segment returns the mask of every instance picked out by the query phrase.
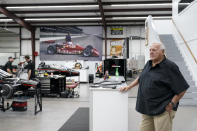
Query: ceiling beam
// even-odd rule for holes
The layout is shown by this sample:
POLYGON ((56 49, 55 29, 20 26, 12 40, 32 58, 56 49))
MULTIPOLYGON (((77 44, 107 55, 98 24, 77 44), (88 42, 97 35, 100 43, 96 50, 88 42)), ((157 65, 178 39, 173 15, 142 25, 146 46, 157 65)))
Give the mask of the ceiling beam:
MULTIPOLYGON (((98 9, 93 9, 95 10, 90 9, 88 10, 43 10, 27 11, 12 11, 12 13, 17 14, 29 14, 44 13, 80 13, 95 12, 100 12, 100 10, 98 9)), ((103 9, 105 13, 106 12, 130 12, 137 11, 141 12, 148 11, 172 11, 172 8, 144 8, 138 9, 140 8, 136 9, 138 8, 134 9, 103 9)))
MULTIPOLYGON (((53 18, 99 18, 102 16, 98 15, 97 16, 95 15, 89 16, 83 15, 85 16, 48 16, 42 15, 44 16, 29 16, 21 17, 19 18, 26 19, 38 19, 53 18)), ((154 17, 170 16, 172 16, 172 14, 170 13, 168 14, 147 14, 147 15, 145 14, 140 14, 124 15, 125 14, 121 15, 105 15, 105 18, 120 17, 148 17, 146 16, 151 15, 154 17)), ((0 19, 10 19, 7 17, 0 17, 0 19)))
MULTIPOLYGON (((126 24, 122 23, 124 24, 105 24, 108 26, 144 26, 144 24, 126 24)), ((50 28, 50 26, 54 27, 55 26, 59 26, 63 27, 72 26, 70 25, 61 25, 57 24, 59 25, 53 25, 55 24, 51 25, 45 24, 47 25, 34 25, 34 27, 38 27, 49 26, 50 28)), ((21 27, 21 26, 17 24, 18 25, 6 25, 10 28, 16 28, 21 27)), ((95 25, 84 25, 87 26, 102 26, 98 24, 93 24, 95 25)), ((1 23, 0 22, 0 27, 4 28, 3 27, 5 26, 1 23)), ((77 24, 77 26, 85 26, 82 24, 77 24)), ((38 40, 37 38, 36 40, 38 40)), ((29 39, 30 41, 30 38, 29 39)))
POLYGON ((103 7, 102 2, 101 0, 97 0, 99 7, 100 13, 102 17, 102 22, 104 29, 104 34, 105 48, 105 60, 107 57, 107 28, 105 18, 104 11, 103 7))
MULTIPOLYGON (((58 20, 60 21, 27 21, 31 24, 60 24, 75 23, 80 23, 78 24, 83 23, 88 23, 86 24, 91 23, 100 23, 104 22, 101 20, 87 21, 62 21, 58 20)), ((114 23, 119 22, 117 23, 126 22, 145 22, 145 20, 107 20, 105 21, 106 25, 108 23, 114 23)), ((10 24, 18 24, 15 22, 8 22, 8 26, 10 24)), ((4 22, 0 22, 0 24, 4 24, 4 22)))
POLYGON ((13 13, 9 11, 3 7, 0 6, 0 12, 9 18, 11 18, 12 19, 20 25, 26 28, 27 30, 32 31, 34 28, 28 23, 24 21, 24 20, 17 16, 13 13))
POLYGON ((97 3, 95 2, 84 2, 82 3, 28 3, 24 4, 20 3, 21 4, 16 3, 12 4, 0 4, 4 7, 9 7, 7 6, 12 7, 16 7, 31 6, 67 6, 80 5, 78 6, 83 5, 97 5, 97 3))
POLYGON ((172 0, 165 0, 167 1, 159 0, 152 0, 148 1, 144 0, 145 1, 132 0, 134 1, 121 1, 107 2, 103 2, 103 5, 107 5, 118 4, 166 4, 164 3, 168 4, 166 3, 172 3, 172 0))
MULTIPOLYGON (((44 23, 48 24, 46 23, 50 24, 52 23, 56 24, 61 23, 59 24, 63 23, 61 24, 68 23, 102 23, 102 21, 100 20, 97 20, 93 21, 27 21, 31 24, 39 24, 40 22, 40 24, 44 23)), ((7 22, 9 26, 9 24, 18 24, 15 22, 7 22)), ((4 22, 0 22, 0 24, 4 24, 4 22)))
POLYGON ((102 22, 104 27, 104 30, 106 30, 106 25, 105 18, 104 11, 103 7, 102 2, 101 0, 97 0, 99 7, 100 13, 102 18, 102 22))
MULTIPOLYGON (((30 3, 22 4, 24 3, 17 4, 19 3, 9 4, 1 4, 2 7, 7 7, 7 6, 11 7, 24 6, 65 6, 80 5, 95 5, 99 4, 96 2, 80 2, 82 3, 78 2, 80 3, 30 3)), ((144 0, 142 1, 134 0, 132 1, 123 1, 119 2, 121 1, 117 2, 119 1, 106 2, 102 2, 102 5, 120 4, 159 4, 168 3, 172 3, 172 0, 168 0, 164 1, 165 0, 152 0, 148 1, 144 0)))
POLYGON ((13 13, 18 14, 28 14, 43 13, 80 13, 95 12, 99 12, 99 9, 93 9, 95 10, 90 9, 88 10, 37 10, 31 11, 33 10, 29 11, 28 10, 24 11, 12 11, 13 13))

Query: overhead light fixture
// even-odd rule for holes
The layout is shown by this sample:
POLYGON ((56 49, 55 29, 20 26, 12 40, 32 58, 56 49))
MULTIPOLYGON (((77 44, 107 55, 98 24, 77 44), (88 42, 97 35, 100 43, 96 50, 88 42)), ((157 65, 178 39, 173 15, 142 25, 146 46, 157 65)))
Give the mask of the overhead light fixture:
POLYGON ((14 20, 10 19, 0 19, 0 22, 12 22, 14 20))
POLYGON ((94 17, 96 18, 46 18, 32 19, 24 19, 27 21, 52 21, 50 20, 54 21, 65 20, 100 20, 103 18, 99 17, 94 17))
POLYGON ((98 7, 98 5, 68 5, 64 6, 14 6, 16 7, 8 6, 5 8, 10 9, 35 9, 42 8, 40 9, 47 8, 81 8, 94 7, 98 7))
POLYGON ((132 7, 146 6, 172 6, 172 4, 171 3, 168 3, 164 4, 113 4, 109 6, 118 7, 129 7, 127 6, 132 7))
MULTIPOLYGON (((112 17, 113 20, 144 20, 148 17, 112 17)), ((165 16, 167 17, 163 16, 165 17, 153 17, 154 20, 154 18, 161 19, 169 19, 172 17, 165 16)))
POLYGON ((116 20, 129 19, 146 19, 148 17, 113 17, 111 18, 115 20, 116 18, 116 20))
POLYGON ((165 16, 167 17, 153 17, 153 19, 171 19, 173 17, 167 16, 169 17, 165 16))
POLYGON ((190 5, 192 3, 178 3, 178 5, 190 5))

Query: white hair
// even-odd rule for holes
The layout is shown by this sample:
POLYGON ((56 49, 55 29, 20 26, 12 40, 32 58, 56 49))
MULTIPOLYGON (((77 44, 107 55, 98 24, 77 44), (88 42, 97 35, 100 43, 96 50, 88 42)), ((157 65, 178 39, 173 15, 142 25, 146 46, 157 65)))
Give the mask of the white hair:
POLYGON ((161 43, 160 45, 160 49, 163 50, 165 50, 166 49, 164 45, 164 44, 161 43))
POLYGON ((159 45, 160 49, 161 50, 165 50, 166 49, 163 43, 152 43, 158 45, 159 45))

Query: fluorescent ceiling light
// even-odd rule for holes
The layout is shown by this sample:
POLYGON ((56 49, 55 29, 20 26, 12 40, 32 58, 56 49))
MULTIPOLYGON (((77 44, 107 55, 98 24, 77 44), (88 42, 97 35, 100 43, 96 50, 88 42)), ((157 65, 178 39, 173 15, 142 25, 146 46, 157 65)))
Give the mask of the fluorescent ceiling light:
MULTIPOLYGON (((144 20, 148 17, 112 17, 113 20, 141 20, 139 19, 144 20)), ((167 19, 172 17, 153 17, 154 20, 154 18, 161 19, 167 19)))
POLYGON ((178 3, 178 5, 190 5, 192 3, 178 3))
POLYGON ((47 18, 33 19, 24 19, 27 21, 48 21, 53 20, 51 21, 65 20, 100 20, 103 18, 99 17, 97 18, 47 18))
POLYGON ((115 20, 116 18, 116 20, 129 19, 146 19, 148 17, 113 17, 111 18, 115 20))
POLYGON ((172 4, 170 3, 166 3, 168 4, 113 4, 110 6, 117 7, 126 7, 124 6, 129 7, 127 6, 132 7, 146 6, 172 6, 172 4))
POLYGON ((107 24, 121 24, 122 23, 127 24, 125 23, 132 24, 137 24, 135 23, 140 24, 144 24, 146 22, 112 22, 114 23, 110 22, 107 22, 107 24))
POLYGON ((0 22, 10 22, 14 20, 11 19, 0 19, 0 22))
POLYGON ((10 6, 11 7, 8 6, 5 8, 10 9, 35 9, 42 8, 40 9, 47 8, 81 8, 94 7, 98 7, 98 5, 75 5, 77 6, 73 5, 75 6, 71 5, 66 5, 68 6, 20 6, 16 7, 18 6, 14 7, 10 6))

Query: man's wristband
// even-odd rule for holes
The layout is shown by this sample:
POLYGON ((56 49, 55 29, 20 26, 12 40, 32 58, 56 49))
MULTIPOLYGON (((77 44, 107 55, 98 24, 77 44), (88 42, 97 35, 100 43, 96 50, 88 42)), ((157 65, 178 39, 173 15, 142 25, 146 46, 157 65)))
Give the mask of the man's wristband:
POLYGON ((177 107, 176 106, 176 104, 175 103, 171 101, 170 104, 172 104, 173 108, 177 107))

